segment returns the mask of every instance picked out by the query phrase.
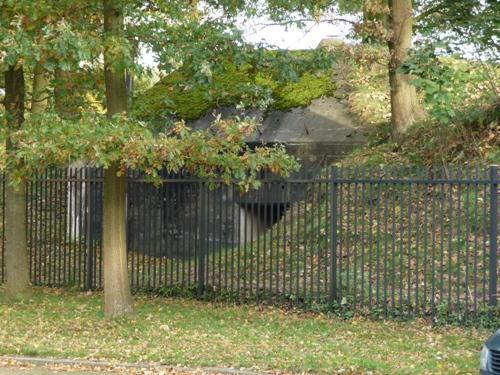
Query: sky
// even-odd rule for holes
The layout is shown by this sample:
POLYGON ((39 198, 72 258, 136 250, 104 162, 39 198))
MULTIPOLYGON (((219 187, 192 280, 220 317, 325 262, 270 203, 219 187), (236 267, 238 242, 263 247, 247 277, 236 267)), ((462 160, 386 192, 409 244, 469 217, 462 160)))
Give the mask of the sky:
MULTIPOLYGON (((281 49, 315 49, 322 39, 327 38, 347 39, 347 35, 351 30, 350 24, 345 23, 333 24, 309 22, 304 29, 295 26, 289 27, 274 25, 269 25, 270 20, 239 20, 240 25, 244 31, 244 36, 247 41, 251 43, 256 43, 263 42, 277 47, 281 49)), ((140 63, 147 66, 152 67, 156 65, 153 54, 144 51, 140 63)))
POLYGON ((246 40, 253 43, 264 42, 271 44, 283 49, 311 49, 316 47, 323 38, 331 38, 346 39, 347 35, 351 30, 350 25, 343 23, 336 24, 320 23, 311 22, 303 29, 296 27, 287 28, 275 25, 265 26, 267 21, 256 21, 242 24, 246 40))

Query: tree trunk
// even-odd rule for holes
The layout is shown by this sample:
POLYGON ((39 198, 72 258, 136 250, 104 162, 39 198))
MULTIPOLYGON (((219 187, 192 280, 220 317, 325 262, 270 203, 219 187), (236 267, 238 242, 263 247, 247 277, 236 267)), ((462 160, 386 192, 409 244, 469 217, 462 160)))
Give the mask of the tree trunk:
POLYGON ((31 108, 31 113, 38 114, 44 112, 47 106, 48 102, 48 98, 47 89, 49 81, 48 73, 47 72, 40 63, 36 63, 34 71, 33 86, 33 90, 31 108))
MULTIPOLYGON (((127 264, 126 233, 126 176, 117 176, 119 164, 115 161, 104 173, 103 233, 104 275, 104 311, 106 317, 117 317, 131 314, 133 310, 127 264)), ((107 113, 110 119, 114 114, 127 111, 127 96, 124 70, 116 63, 120 56, 112 55, 106 50, 104 54, 107 113)), ((123 3, 119 0, 104 0, 104 29, 106 37, 119 37, 123 35, 124 26, 123 17, 123 3)))
MULTIPOLYGON (((5 197, 5 227, 4 231, 5 239, 6 295, 12 298, 26 297, 30 292, 29 261, 27 249, 26 224, 26 204, 25 183, 14 184, 12 180, 11 169, 14 166, 10 165, 6 172, 5 197)), ((24 75, 22 66, 12 66, 5 73, 5 93, 4 104, 7 116, 7 123, 8 129, 6 145, 7 158, 11 157, 13 146, 10 140, 10 133, 20 128, 24 120, 24 110, 25 90, 24 75)))
POLYGON ((104 207, 103 226, 104 280, 104 292, 105 296, 104 305, 104 312, 107 317, 116 317, 130 314, 133 312, 127 264, 126 237, 126 207, 125 203, 126 185, 126 180, 125 176, 116 177, 118 170, 116 165, 112 165, 105 171, 104 180, 104 207))
POLYGON ((409 76, 398 72, 398 68, 404 63, 408 55, 408 51, 412 44, 412 27, 413 19, 412 0, 389 0, 390 14, 389 20, 390 28, 390 35, 388 43, 390 53, 389 70, 389 77, 391 96, 391 118, 393 138, 397 141, 401 141, 408 128, 417 120, 421 118, 423 114, 417 99, 415 87, 411 85, 409 76))

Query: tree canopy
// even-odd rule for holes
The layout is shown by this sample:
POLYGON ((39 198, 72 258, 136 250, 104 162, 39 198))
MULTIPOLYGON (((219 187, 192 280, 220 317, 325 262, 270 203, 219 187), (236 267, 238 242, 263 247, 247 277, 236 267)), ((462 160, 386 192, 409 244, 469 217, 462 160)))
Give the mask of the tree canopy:
MULTIPOLYGON (((125 20, 125 30, 122 36, 109 36, 102 32, 102 7, 99 1, 66 2, 48 1, 36 6, 30 1, 11 2, 4 0, 2 7, 9 16, 3 21, 1 32, 2 60, 4 67, 21 63, 29 70, 38 62, 50 73, 59 69, 88 75, 98 83, 102 81, 102 55, 105 50, 113 57, 111 69, 123 69, 138 75, 149 73, 137 61, 138 48, 149 48, 158 54, 160 67, 167 71, 184 64, 190 67, 189 75, 191 82, 211 83, 214 71, 226 69, 222 64, 229 57, 240 65, 249 59, 259 58, 255 48, 242 44, 240 35, 231 24, 222 21, 230 18, 244 5, 237 2, 210 2, 210 12, 197 6, 196 2, 187 2, 180 5, 162 1, 150 2, 123 1, 125 20), (218 11, 224 11, 222 19, 214 19, 210 15, 218 11)), ((19 179, 37 170, 56 165, 64 165, 80 159, 106 167, 113 161, 120 161, 122 168, 139 168, 154 177, 159 169, 164 167, 176 171, 182 167, 206 177, 221 174, 224 179, 241 179, 246 189, 252 184, 247 180, 262 168, 270 168, 276 172, 288 173, 296 164, 280 147, 251 150, 242 142, 243 136, 256 128, 250 120, 244 119, 225 122, 216 122, 211 130, 203 133, 189 130, 180 122, 171 133, 151 133, 144 123, 130 116, 108 119, 99 108, 99 96, 89 96, 82 101, 79 118, 65 119, 51 105, 43 114, 28 116, 22 129, 13 134, 16 158, 7 159, 19 179), (92 101, 98 102, 93 107, 82 109, 92 101)), ((53 78, 52 85, 58 84, 53 78)))

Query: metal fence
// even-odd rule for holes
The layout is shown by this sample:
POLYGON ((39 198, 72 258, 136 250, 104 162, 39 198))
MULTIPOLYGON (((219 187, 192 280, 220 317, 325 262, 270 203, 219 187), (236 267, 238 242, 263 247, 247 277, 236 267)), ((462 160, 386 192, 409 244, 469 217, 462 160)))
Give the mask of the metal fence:
MULTIPOLYGON (((131 282, 133 290, 193 290, 200 296, 207 292, 227 294, 237 299, 280 300, 303 304, 330 304, 363 312, 420 316, 442 313, 457 314, 465 318, 497 304, 499 291, 497 254, 499 238, 498 167, 467 167, 432 170, 405 167, 397 168, 334 168, 319 174, 306 171, 296 177, 285 180, 263 174, 260 189, 242 195, 236 187, 207 182, 188 176, 165 176, 159 188, 149 184, 137 173, 129 173, 127 200, 128 258, 131 282)), ((75 286, 86 289, 102 288, 102 171, 94 168, 68 169, 49 171, 28 183, 27 221, 31 277, 34 284, 56 286, 75 286)), ((3 247, 0 258, 3 281, 3 247)))

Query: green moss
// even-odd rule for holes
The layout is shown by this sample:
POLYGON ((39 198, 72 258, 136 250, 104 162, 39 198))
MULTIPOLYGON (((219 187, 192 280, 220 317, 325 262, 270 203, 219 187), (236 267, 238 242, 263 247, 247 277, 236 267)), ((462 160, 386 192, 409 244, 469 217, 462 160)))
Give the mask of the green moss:
POLYGON ((274 102, 272 106, 273 109, 282 110, 288 110, 295 107, 303 107, 308 105, 315 99, 324 96, 332 96, 335 90, 335 86, 333 82, 330 74, 324 73, 320 75, 316 75, 309 73, 304 73, 297 82, 288 83, 274 87, 273 94, 274 102))
POLYGON ((176 72, 167 77, 137 98, 134 105, 133 112, 137 117, 148 119, 154 119, 173 112, 183 119, 195 119, 201 117, 212 107, 213 103, 206 96, 204 90, 200 87, 194 87, 190 89, 182 88, 181 83, 186 80, 182 73, 176 72))
POLYGON ((320 97, 332 95, 335 89, 330 73, 324 73, 317 75, 307 72, 301 75, 296 82, 281 83, 273 78, 271 72, 260 72, 256 74, 248 67, 238 69, 233 65, 228 64, 224 73, 214 74, 211 87, 199 85, 188 87, 182 85, 186 78, 182 71, 174 72, 135 100, 133 112, 137 117, 151 120, 160 118, 165 115, 173 113, 185 120, 193 120, 201 117, 211 110, 221 106, 235 105, 243 100, 250 101, 248 85, 256 85, 272 91, 273 102, 271 109, 287 110, 296 107, 308 106, 312 100, 320 97))

